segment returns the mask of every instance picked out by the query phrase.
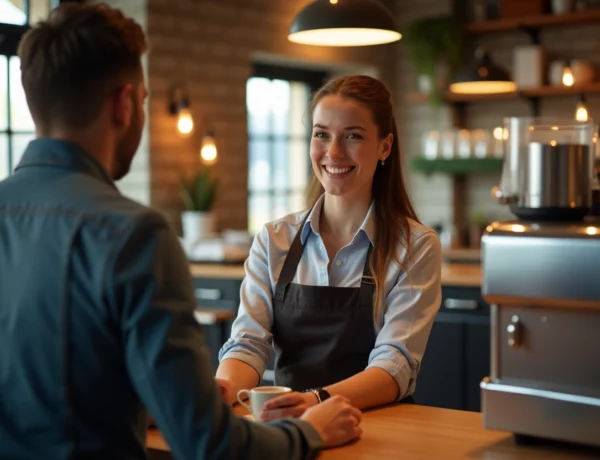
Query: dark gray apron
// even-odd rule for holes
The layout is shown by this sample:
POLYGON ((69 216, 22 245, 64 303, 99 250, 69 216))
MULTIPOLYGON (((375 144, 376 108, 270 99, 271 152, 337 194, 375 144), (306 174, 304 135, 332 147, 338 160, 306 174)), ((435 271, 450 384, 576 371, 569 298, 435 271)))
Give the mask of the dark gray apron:
POLYGON ((376 337, 373 319, 373 296, 375 287, 368 262, 373 246, 369 245, 360 286, 359 288, 302 285, 292 282, 304 249, 300 237, 306 218, 294 239, 284 263, 275 291, 273 303, 273 332, 275 355, 275 384, 290 387, 296 391, 327 386, 357 374, 366 368, 369 355, 374 348, 376 337))

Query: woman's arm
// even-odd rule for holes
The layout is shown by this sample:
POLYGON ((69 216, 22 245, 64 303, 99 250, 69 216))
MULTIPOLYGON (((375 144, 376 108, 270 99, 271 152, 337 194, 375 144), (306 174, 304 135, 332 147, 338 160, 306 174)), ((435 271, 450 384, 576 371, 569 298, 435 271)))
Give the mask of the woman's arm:
POLYGON ((237 393, 243 389, 251 389, 257 386, 260 382, 261 378, 256 370, 251 366, 240 360, 230 358, 222 361, 217 370, 215 378, 224 380, 228 382, 229 386, 228 390, 229 394, 228 402, 233 403, 237 401, 237 393))
POLYGON ((216 373, 216 378, 228 381, 230 386, 230 399, 236 400, 237 391, 244 388, 249 389, 257 386, 261 379, 272 352, 272 335, 271 330, 273 321, 272 306, 272 292, 267 252, 268 242, 268 234, 265 227, 257 234, 253 242, 248 259, 245 263, 245 276, 241 286, 240 295, 240 304, 238 315, 232 325, 230 338, 222 347, 219 354, 220 363, 216 373))
POLYGON ((349 378, 325 388, 331 395, 342 395, 349 399, 352 405, 360 409, 364 409, 382 405, 389 403, 397 399, 399 395, 399 389, 396 380, 386 371, 379 368, 373 367, 365 370, 349 378))
MULTIPOLYGON (((353 406, 363 409, 394 402, 406 396, 412 392, 433 323, 441 304, 441 275, 442 253, 438 235, 428 231, 412 242, 412 263, 408 269, 408 273, 401 273, 396 283, 386 297, 386 308, 383 320, 383 326, 377 336, 375 346, 369 357, 367 369, 353 376, 324 388, 332 395, 341 395, 349 399, 353 406)), ((275 418, 295 415, 299 411, 292 408, 286 410, 280 409, 285 405, 294 403, 308 407, 318 402, 312 393, 297 393, 268 401, 265 407, 265 411, 272 411, 275 418)), ((271 418, 267 412, 267 419, 271 418)))

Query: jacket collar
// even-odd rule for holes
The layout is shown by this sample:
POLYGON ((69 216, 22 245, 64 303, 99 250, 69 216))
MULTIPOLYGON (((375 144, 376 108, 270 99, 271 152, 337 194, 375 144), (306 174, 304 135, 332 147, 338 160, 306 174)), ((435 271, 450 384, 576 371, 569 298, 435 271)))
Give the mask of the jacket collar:
POLYGON ((99 161, 80 147, 72 143, 61 140, 46 138, 37 138, 29 143, 18 165, 15 169, 15 172, 28 167, 43 166, 48 166, 68 169, 89 175, 115 188, 115 184, 99 161))

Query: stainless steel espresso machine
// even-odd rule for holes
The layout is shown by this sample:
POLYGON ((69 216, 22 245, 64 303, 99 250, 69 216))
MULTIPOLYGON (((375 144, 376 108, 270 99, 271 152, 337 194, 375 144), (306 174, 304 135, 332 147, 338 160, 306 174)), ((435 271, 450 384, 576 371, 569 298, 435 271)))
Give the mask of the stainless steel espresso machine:
POLYGON ((505 122, 505 159, 501 184, 495 191, 496 198, 509 207, 517 219, 490 224, 482 240, 483 296, 491 306, 492 351, 490 375, 481 384, 484 427, 512 432, 518 442, 541 438, 600 446, 600 216, 592 216, 592 191, 598 187, 594 160, 599 129, 594 123, 534 118, 507 118, 505 122))

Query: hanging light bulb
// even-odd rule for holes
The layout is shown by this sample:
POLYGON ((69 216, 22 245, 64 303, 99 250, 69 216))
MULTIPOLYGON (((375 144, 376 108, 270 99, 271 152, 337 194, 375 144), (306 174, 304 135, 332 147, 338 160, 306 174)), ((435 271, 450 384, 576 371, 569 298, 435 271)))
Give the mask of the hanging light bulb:
POLYGON ((575 117, 576 121, 580 122, 584 122, 588 121, 588 111, 586 106, 584 100, 583 96, 582 96, 576 107, 575 117))
POLYGON ((214 136, 212 132, 207 132, 203 138, 201 147, 200 152, 200 158, 203 163, 207 165, 211 165, 215 163, 218 155, 216 144, 214 136))
POLYGON ((194 121, 191 113, 188 108, 183 108, 178 111, 177 128, 178 132, 181 136, 185 137, 189 137, 193 133, 194 129, 194 121))
POLYGON ((569 66, 565 66, 563 70, 562 81, 563 85, 568 87, 572 86, 575 82, 573 74, 571 69, 569 66))

